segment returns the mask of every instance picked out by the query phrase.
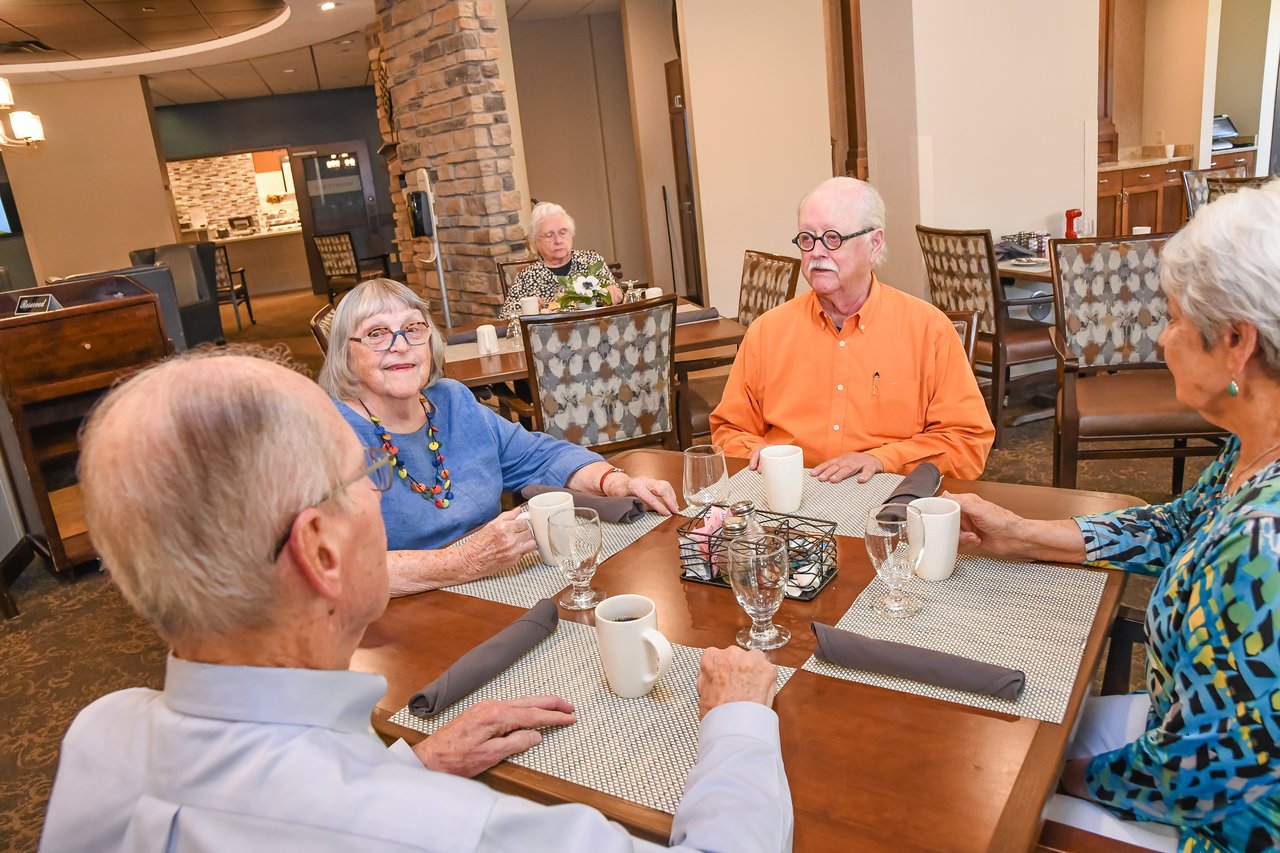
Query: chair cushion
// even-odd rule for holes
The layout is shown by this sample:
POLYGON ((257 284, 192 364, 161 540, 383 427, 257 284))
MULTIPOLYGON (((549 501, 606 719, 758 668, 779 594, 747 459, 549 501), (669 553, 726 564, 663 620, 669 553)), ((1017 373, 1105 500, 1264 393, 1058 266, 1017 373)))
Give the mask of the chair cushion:
POLYGON ((692 431, 692 435, 701 435, 710 433, 709 416, 721 400, 727 378, 723 376, 714 377, 691 377, 683 393, 687 395, 692 431))
MULTIPOLYGON (((1051 326, 1033 321, 1011 319, 1005 323, 1006 343, 1009 364, 1017 364, 1046 359, 1053 359, 1057 356, 1050 337, 1051 326)), ((975 345, 975 362, 990 364, 992 359, 993 342, 980 336, 975 345)))
POLYGON ((1133 370, 1110 374, 1102 374, 1079 378, 1076 382, 1076 395, 1080 418, 1080 438, 1103 437, 1131 437, 1207 434, 1221 434, 1222 430, 1203 419, 1200 414, 1176 400, 1174 380, 1169 370, 1133 370))

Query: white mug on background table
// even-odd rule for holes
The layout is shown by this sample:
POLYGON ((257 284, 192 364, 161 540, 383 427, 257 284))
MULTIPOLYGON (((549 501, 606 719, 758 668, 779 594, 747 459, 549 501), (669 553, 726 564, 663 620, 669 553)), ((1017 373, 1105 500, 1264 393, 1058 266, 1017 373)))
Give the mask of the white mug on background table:
POLYGON ((1150 235, 1152 232, 1152 227, 1148 226, 1134 226, 1131 230, 1132 236, 1150 235))
POLYGON ((561 510, 574 508, 573 497, 569 492, 547 492, 533 497, 527 502, 525 511, 518 517, 528 520, 536 541, 540 560, 545 564, 553 566, 558 565, 551 550, 548 534, 548 518, 561 510))
POLYGON ((664 294, 663 290, 658 287, 651 287, 644 290, 644 299, 654 299, 661 298, 664 294))
POLYGON ((523 316, 539 314, 541 309, 541 300, 535 296, 531 296, 518 299, 519 313, 523 316))
POLYGON ((673 657, 670 642, 657 630, 655 603, 643 595, 625 594, 608 598, 595 607, 595 617, 599 654, 610 689, 622 698, 637 698, 648 693, 671 665, 673 657))
POLYGON ((956 501, 941 497, 926 497, 911 501, 909 505, 919 510, 924 530, 924 552, 916 571, 917 576, 926 581, 940 581, 949 578, 953 572, 956 562, 960 529, 961 507, 956 501))
POLYGON ((800 508, 803 497, 804 482, 803 453, 800 447, 792 445, 772 445, 760 449, 759 464, 764 483, 765 501, 770 511, 780 513, 792 513, 800 508))
POLYGON ((484 355, 494 354, 498 352, 498 347, 496 329, 494 325, 488 324, 477 326, 476 332, 477 338, 476 337, 479 354, 484 355))

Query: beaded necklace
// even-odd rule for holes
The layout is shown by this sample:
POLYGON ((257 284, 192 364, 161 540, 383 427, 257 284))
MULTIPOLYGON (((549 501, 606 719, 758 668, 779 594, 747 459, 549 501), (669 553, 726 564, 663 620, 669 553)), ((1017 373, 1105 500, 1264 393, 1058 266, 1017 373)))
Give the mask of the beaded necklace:
POLYGON ((434 424, 434 414, 427 409, 425 398, 420 397, 419 401, 426 419, 426 428, 427 446, 432 455, 432 463, 435 470, 434 484, 429 486, 412 476, 407 470, 398 455, 398 448, 392 442, 390 432, 382 427, 380 419, 372 414, 362 400, 358 400, 370 420, 381 432, 380 437, 383 442, 382 448, 392 455, 391 464, 400 479, 407 480, 410 488, 425 500, 433 502, 437 508, 446 509, 453 498, 452 484, 449 471, 444 466, 445 458, 443 454, 439 430, 434 424))

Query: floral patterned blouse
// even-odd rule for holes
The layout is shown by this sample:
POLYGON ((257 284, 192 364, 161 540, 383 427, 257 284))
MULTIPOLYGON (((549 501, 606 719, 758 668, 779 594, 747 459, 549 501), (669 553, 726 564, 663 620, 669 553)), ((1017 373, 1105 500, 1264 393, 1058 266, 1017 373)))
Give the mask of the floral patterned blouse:
MULTIPOLYGON (((540 260, 524 268, 517 276, 511 287, 499 316, 504 319, 519 315, 519 300, 526 297, 537 296, 549 301, 557 297, 563 292, 563 288, 551 271, 540 260)), ((607 286, 616 284, 611 271, 600 254, 592 251, 575 249, 571 253, 570 267, 567 275, 586 275, 589 268, 598 262, 602 267, 600 277, 601 283, 607 286)))
POLYGON ((1238 461, 1239 441, 1234 436, 1192 489, 1168 504, 1076 519, 1084 536, 1088 564, 1159 576, 1147 609, 1147 688, 1153 705, 1147 732, 1126 747, 1094 757, 1087 767, 1086 782, 1095 800, 1126 817, 1164 822, 1181 828, 1180 851, 1259 851, 1280 849, 1280 768, 1277 744, 1280 740, 1280 494, 1280 460, 1247 480, 1234 495, 1224 496, 1227 479, 1238 461))

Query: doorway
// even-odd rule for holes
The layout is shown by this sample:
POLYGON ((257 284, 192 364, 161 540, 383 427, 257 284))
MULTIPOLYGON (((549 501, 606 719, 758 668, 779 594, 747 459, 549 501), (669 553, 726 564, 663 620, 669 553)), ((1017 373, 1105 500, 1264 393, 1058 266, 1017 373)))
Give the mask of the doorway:
POLYGON ((296 194, 313 293, 326 294, 326 281, 313 236, 349 232, 358 258, 372 258, 388 253, 380 228, 367 144, 363 139, 289 150, 289 163, 296 194))

